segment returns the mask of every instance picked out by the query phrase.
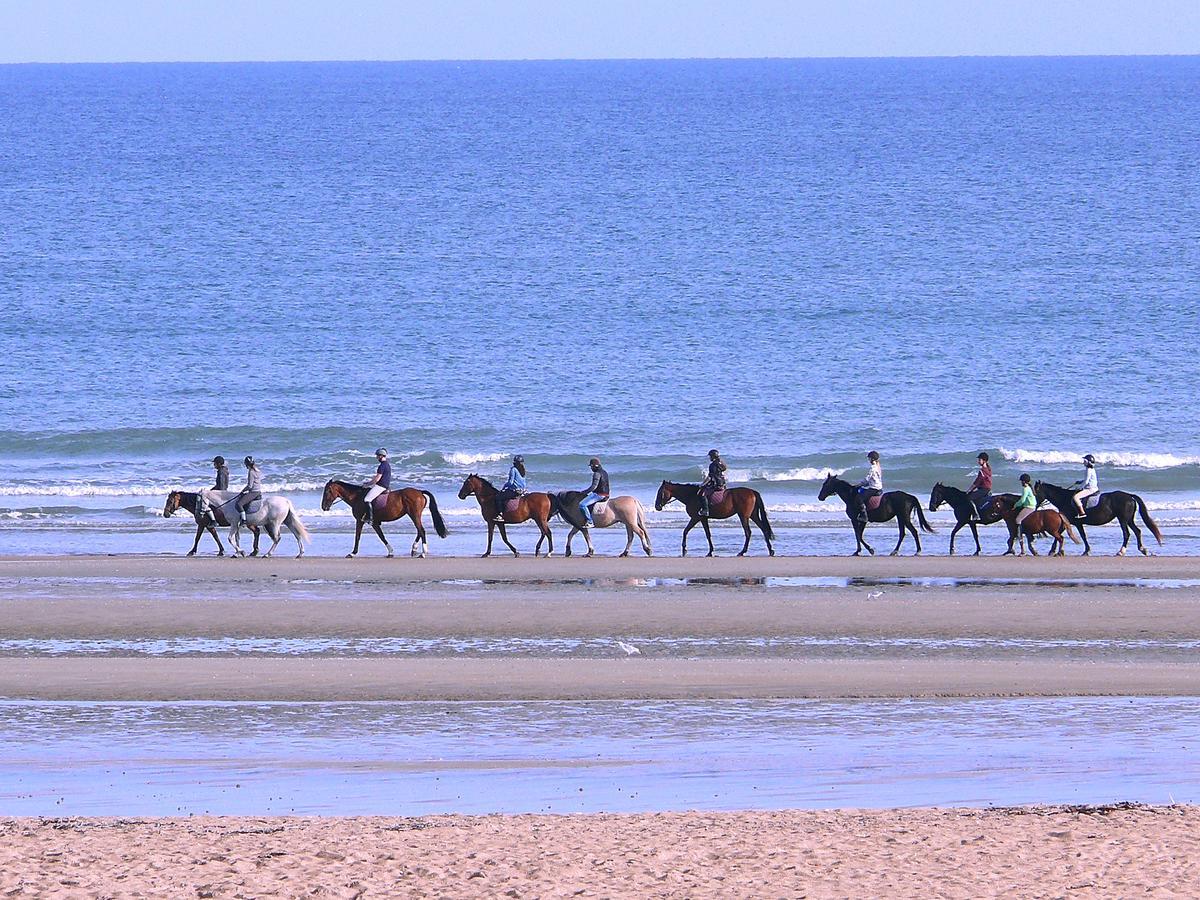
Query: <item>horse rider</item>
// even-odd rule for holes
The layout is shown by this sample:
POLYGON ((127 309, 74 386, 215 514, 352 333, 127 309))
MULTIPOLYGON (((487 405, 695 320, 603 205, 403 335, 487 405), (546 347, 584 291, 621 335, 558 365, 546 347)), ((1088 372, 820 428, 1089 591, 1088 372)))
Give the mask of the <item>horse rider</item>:
POLYGON ((500 523, 504 522, 503 511, 508 501, 522 495, 526 492, 526 479, 527 475, 523 456, 518 454, 513 457, 511 466, 505 483, 495 497, 496 510, 493 521, 500 523))
POLYGON ((1015 525, 1019 528, 1022 522, 1035 511, 1038 505, 1031 485, 1031 477, 1027 474, 1021 474, 1020 481, 1022 487, 1020 496, 1013 507, 1016 514, 1015 525))
POLYGON ((599 459, 594 457, 589 460, 589 467, 592 473, 592 481, 580 502, 580 510, 585 520, 585 527, 589 528, 594 527, 594 521, 591 509, 592 505, 608 499, 610 494, 610 480, 607 471, 602 467, 599 459))
POLYGON ((970 521, 977 522, 981 521, 981 514, 984 508, 989 504, 992 487, 992 472, 989 460, 989 455, 986 451, 978 453, 977 460, 979 468, 971 485, 966 494, 972 505, 972 513, 970 521))
POLYGON ((246 508, 252 503, 262 499, 262 480, 261 471, 253 457, 249 455, 244 458, 244 465, 247 470, 247 480, 246 485, 236 499, 236 507, 240 524, 247 524, 246 517, 246 508))
POLYGON ((1083 457, 1085 468, 1084 477, 1073 484, 1071 489, 1075 491, 1074 500, 1078 510, 1077 522, 1086 518, 1086 512, 1084 506, 1084 499, 1099 493, 1098 480, 1095 457, 1089 453, 1083 457))
POLYGON ((229 470, 223 456, 218 455, 214 457, 213 464, 215 471, 215 482, 213 488, 216 491, 229 491, 229 470))
POLYGON ((883 479, 879 453, 873 450, 868 453, 869 469, 866 477, 856 484, 857 491, 853 496, 856 520, 866 524, 869 520, 867 509, 867 500, 883 493, 883 479))
POLYGON ((376 450, 375 454, 378 464, 375 474, 363 485, 368 489, 364 497, 366 508, 365 521, 369 524, 373 523, 373 501, 380 495, 390 490, 391 476, 391 467, 386 449, 381 447, 376 450))
POLYGON ((727 483, 726 477, 727 465, 722 459, 718 450, 713 449, 708 452, 709 463, 706 476, 701 484, 699 493, 700 503, 698 515, 707 518, 710 514, 711 497, 716 493, 726 489, 727 483))

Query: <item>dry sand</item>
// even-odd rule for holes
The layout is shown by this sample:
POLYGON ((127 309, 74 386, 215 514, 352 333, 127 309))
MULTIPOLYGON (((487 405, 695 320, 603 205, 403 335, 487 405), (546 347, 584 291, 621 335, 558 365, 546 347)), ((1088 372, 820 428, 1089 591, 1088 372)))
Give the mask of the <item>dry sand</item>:
POLYGON ((808 811, 611 815, 384 818, 253 818, 0 820, 0 896, 128 897, 380 896, 599 897, 1180 897, 1200 895, 1200 810, 1191 807, 1087 809, 808 811))

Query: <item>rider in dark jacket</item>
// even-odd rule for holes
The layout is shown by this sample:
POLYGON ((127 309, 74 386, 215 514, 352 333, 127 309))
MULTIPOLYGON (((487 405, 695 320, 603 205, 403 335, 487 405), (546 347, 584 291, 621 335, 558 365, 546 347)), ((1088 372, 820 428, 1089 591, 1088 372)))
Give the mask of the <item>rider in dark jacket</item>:
POLYGON ((701 485, 699 494, 700 500, 699 516, 707 518, 710 514, 710 502, 713 495, 717 492, 725 489, 727 485, 726 477, 727 465, 721 458, 717 449, 711 449, 708 455, 710 460, 706 477, 701 485))
POLYGON ((589 466, 593 474, 591 483, 580 503, 580 510, 586 523, 585 527, 594 527, 594 521, 591 509, 592 505, 608 499, 610 492, 610 481, 608 473, 602 467, 599 459, 593 457, 589 462, 589 466))

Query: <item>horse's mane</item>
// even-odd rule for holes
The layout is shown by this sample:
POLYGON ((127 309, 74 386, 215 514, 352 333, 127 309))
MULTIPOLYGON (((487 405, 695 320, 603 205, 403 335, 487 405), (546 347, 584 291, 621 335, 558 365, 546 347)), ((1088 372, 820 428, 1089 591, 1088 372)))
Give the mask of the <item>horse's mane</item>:
POLYGON ((468 477, 477 479, 490 489, 496 490, 493 484, 486 478, 482 476, 477 473, 470 473, 472 474, 468 477))

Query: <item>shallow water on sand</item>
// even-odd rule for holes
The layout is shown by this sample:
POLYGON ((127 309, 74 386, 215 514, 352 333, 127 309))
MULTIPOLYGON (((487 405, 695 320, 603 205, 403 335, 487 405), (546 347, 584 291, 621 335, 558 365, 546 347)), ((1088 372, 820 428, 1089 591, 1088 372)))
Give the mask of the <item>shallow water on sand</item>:
POLYGON ((398 814, 856 807, 1141 801, 1157 803, 1200 801, 1200 711, 1193 699, 1057 698, 1012 700, 403 703, 310 704, 292 703, 0 703, 0 812, 13 815, 304 814, 398 814))

